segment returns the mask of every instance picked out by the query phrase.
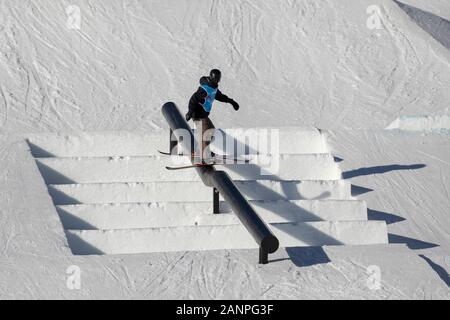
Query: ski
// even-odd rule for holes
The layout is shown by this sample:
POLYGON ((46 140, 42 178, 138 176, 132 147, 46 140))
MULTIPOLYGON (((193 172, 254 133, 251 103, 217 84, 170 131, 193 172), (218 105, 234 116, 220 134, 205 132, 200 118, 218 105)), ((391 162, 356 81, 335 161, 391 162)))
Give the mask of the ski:
POLYGON ((186 166, 174 167, 167 166, 166 169, 170 171, 174 171, 187 169, 198 168, 204 167, 221 165, 221 163, 202 163, 200 164, 195 164, 186 166))
MULTIPOLYGON (((171 171, 187 169, 203 167, 214 166, 222 165, 243 164, 247 164, 251 161, 249 160, 230 158, 215 157, 210 159, 209 158, 210 162, 193 164, 184 166, 174 167, 167 166, 166 169, 171 171), (227 161, 231 161, 228 164, 227 161)), ((202 159, 196 157, 192 159, 195 163, 196 160, 200 160, 202 159)))
POLYGON ((162 155, 170 156, 173 155, 169 152, 166 152, 158 150, 157 149, 158 153, 160 153, 162 155))
POLYGON ((213 157, 212 158, 212 159, 225 162, 229 161, 231 162, 229 163, 223 163, 226 164, 234 164, 232 162, 234 162, 238 164, 247 164, 251 162, 251 159, 246 159, 242 158, 234 157, 223 155, 217 155, 213 157))
MULTIPOLYGON (((222 161, 231 161, 241 163, 250 163, 251 161, 251 159, 247 159, 235 157, 233 157, 225 155, 215 155, 215 156, 211 158, 216 159, 222 161)), ((172 155, 171 153, 158 150, 156 151, 162 155, 169 156, 173 156, 172 155)), ((176 155, 179 156, 184 156, 182 155, 176 155)))

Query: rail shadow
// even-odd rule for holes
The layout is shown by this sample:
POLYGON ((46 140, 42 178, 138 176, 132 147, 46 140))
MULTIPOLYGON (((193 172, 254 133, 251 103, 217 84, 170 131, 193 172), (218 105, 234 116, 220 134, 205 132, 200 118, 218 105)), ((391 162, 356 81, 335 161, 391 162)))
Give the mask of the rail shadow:
MULTIPOLYGON (((292 218, 293 214, 300 219, 306 221, 314 222, 323 221, 323 219, 321 219, 316 215, 309 211, 295 204, 290 201, 270 200, 250 200, 249 202, 252 206, 267 210, 275 214, 281 218, 286 219, 292 218)), ((220 204, 220 213, 232 213, 231 207, 223 200, 220 204)))

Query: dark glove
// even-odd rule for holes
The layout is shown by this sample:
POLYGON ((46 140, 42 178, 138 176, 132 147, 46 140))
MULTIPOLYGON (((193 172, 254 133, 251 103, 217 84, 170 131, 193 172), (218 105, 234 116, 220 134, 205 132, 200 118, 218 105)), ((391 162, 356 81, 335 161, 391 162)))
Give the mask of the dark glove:
POLYGON ((190 111, 186 114, 186 121, 188 122, 192 119, 193 115, 193 113, 194 112, 190 111))
POLYGON ((240 108, 239 104, 233 100, 230 101, 230 102, 235 110, 238 111, 240 108))

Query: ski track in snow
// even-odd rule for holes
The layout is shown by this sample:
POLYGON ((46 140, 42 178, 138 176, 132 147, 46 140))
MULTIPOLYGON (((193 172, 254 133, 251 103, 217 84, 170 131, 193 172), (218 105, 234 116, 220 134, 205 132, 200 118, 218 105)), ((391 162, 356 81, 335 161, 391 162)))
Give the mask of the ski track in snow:
POLYGON ((174 100, 184 107, 200 76, 213 66, 221 67, 225 72, 223 91, 242 103, 241 117, 226 108, 221 118, 225 126, 236 125, 245 126, 244 118, 258 112, 251 125, 270 125, 275 122, 299 125, 315 124, 325 128, 343 126, 349 128, 382 127, 394 119, 394 113, 417 113, 425 105, 429 114, 445 109, 444 92, 450 82, 448 57, 429 36, 420 30, 394 2, 386 0, 381 1, 385 29, 373 32, 365 28, 367 2, 304 1, 273 3, 251 1, 199 3, 176 2, 182 10, 174 10, 172 4, 146 3, 126 4, 117 0, 105 6, 99 1, 81 4, 82 30, 67 30, 65 8, 68 2, 42 1, 38 7, 35 3, 6 0, 2 2, 2 17, 7 17, 1 41, 7 43, 1 62, 4 96, 12 94, 23 102, 11 101, 8 123, 2 130, 26 131, 148 129, 166 126, 158 110, 163 101, 174 100), (426 84, 427 90, 417 90, 431 77, 440 79, 426 84), (273 20, 273 16, 284 16, 284 20, 273 20), (38 88, 33 88, 32 73, 38 88), (145 116, 151 109, 152 119, 145 116))
MULTIPOLYGON (((383 30, 371 31, 366 28, 366 9, 373 1, 330 0, 278 1, 169 1, 161 2, 81 1, 82 30, 67 30, 65 8, 71 1, 42 0, 38 2, 3 0, 0 6, 0 101, 0 225, 0 298, 54 298, 239 299, 299 299, 332 298, 367 299, 450 298, 448 288, 430 265, 418 256, 422 254, 449 272, 449 266, 441 263, 450 257, 449 200, 448 138, 444 136, 353 130, 358 129, 382 129, 401 115, 448 114, 450 78, 450 53, 418 26, 391 0, 379 0, 383 13, 383 30), (404 246, 328 248, 310 255, 304 251, 282 250, 272 257, 275 261, 264 267, 256 265, 257 250, 240 250, 89 257, 72 256, 60 221, 40 176, 33 176, 31 155, 25 156, 18 135, 34 132, 78 131, 153 130, 167 127, 160 111, 161 104, 172 99, 184 109, 201 76, 214 66, 224 70, 223 92, 240 102, 242 108, 239 113, 218 102, 213 120, 222 127, 251 126, 318 126, 325 129, 347 128, 352 130, 331 132, 333 150, 345 159, 340 166, 346 170, 397 164, 426 163, 423 169, 370 174, 352 178, 352 183, 374 190, 358 197, 367 201, 370 209, 405 219, 388 226, 391 234, 406 238, 404 246), (69 265, 80 265, 83 274, 81 291, 71 291, 66 288, 66 270, 69 265), (382 266, 382 290, 368 290, 366 268, 373 264, 382 266), (408 239, 440 246, 435 248, 407 248, 417 243, 408 239)), ((428 0, 422 7, 438 14, 443 5, 428 0)), ((412 5, 419 5, 420 0, 404 0, 412 5)))

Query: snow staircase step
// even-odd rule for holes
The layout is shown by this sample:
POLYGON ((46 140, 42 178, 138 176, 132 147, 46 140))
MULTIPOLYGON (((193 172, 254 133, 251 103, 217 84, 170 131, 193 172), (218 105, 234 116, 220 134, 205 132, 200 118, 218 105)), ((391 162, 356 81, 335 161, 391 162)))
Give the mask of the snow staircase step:
MULTIPOLYGON (((143 228, 194 226, 212 226, 240 224, 240 221, 225 202, 220 203, 221 214, 213 214, 213 206, 211 202, 188 202, 182 203, 165 202, 161 203, 148 203, 93 205, 78 205, 58 206, 57 209, 62 222, 65 229, 90 230, 124 229, 143 228)), ((289 201, 251 201, 252 205, 266 223, 290 223, 320 221, 362 221, 367 220, 367 208, 365 202, 354 200, 331 200, 323 201, 311 200, 289 201)))
MULTIPOLYGON (((211 188, 205 186, 201 181, 196 182, 166 182, 132 183, 88 184, 48 185, 48 189, 55 205, 88 204, 129 203, 144 202, 169 202, 212 201, 213 194, 211 188)), ((329 181, 285 181, 262 180, 258 181, 235 181, 236 185, 248 200, 322 200, 329 199, 340 200, 351 199, 351 184, 343 180, 329 181)))
MULTIPOLYGON (((38 159, 37 164, 47 184, 134 182, 181 181, 201 181, 196 171, 192 169, 177 171, 169 171, 164 167, 171 166, 191 165, 189 157, 180 157, 154 156, 149 157, 67 158, 52 158, 38 159)), ((278 159, 271 157, 260 159, 259 163, 264 166, 264 163, 272 163, 279 168, 277 176, 262 174, 262 167, 257 163, 256 158, 249 164, 230 164, 219 168, 228 172, 233 180, 243 180, 274 179, 283 180, 287 179, 304 180, 337 180, 341 178, 341 171, 330 154, 310 154, 308 155, 283 155, 278 159)))
MULTIPOLYGON (((162 130, 154 133, 126 132, 92 132, 72 134, 42 134, 30 136, 28 140, 32 153, 35 158, 58 157, 99 157, 122 156, 141 156, 158 155, 157 149, 165 150, 168 148, 169 130, 162 130)), ((315 128, 287 128, 272 128, 279 131, 280 151, 281 154, 309 154, 324 153, 328 152, 325 139, 321 132, 315 128)), ((249 132, 261 129, 256 128, 254 129, 227 129, 226 131, 229 136, 236 140, 238 146, 244 143, 243 139, 245 131, 249 132)), ((248 144, 250 153, 256 153, 258 147, 254 145, 250 140, 248 144)), ((219 153, 222 151, 217 142, 214 149, 219 153)))
MULTIPOLYGON (((156 252, 198 251, 217 250, 244 249, 257 249, 257 245, 243 225, 229 225, 225 226, 205 226, 162 228, 151 228, 120 230, 100 230, 82 231, 66 230, 68 240, 74 254, 83 255, 108 254, 124 254, 156 252)), ((270 224, 271 228, 280 241, 280 247, 294 247, 340 245, 359 245, 382 244, 388 243, 387 228, 385 222, 375 221, 353 221, 331 222, 315 222, 270 224)))
MULTIPOLYGON (((203 184, 195 170, 166 171, 165 166, 190 165, 190 158, 180 156, 170 157, 159 154, 158 150, 168 150, 169 130, 150 133, 110 132, 63 134, 43 134, 30 136, 28 144, 46 184, 66 233, 69 244, 74 254, 85 255, 242 249, 257 249, 256 243, 226 202, 220 197, 220 214, 213 214, 213 190, 203 184)), ((355 200, 351 194, 351 182, 342 179, 342 173, 327 147, 325 136, 319 129, 278 128, 280 157, 270 156, 258 159, 255 155, 261 151, 254 141, 245 140, 244 129, 227 130, 227 135, 231 136, 240 153, 254 154, 251 164, 220 165, 217 169, 227 171, 237 186, 253 207, 280 240, 280 247, 387 244, 387 223, 378 221, 368 221, 366 202, 355 200), (279 167, 276 175, 265 175, 264 166, 279 167)), ((231 150, 223 150, 220 137, 213 142, 212 150, 218 154, 229 154, 231 150)))

